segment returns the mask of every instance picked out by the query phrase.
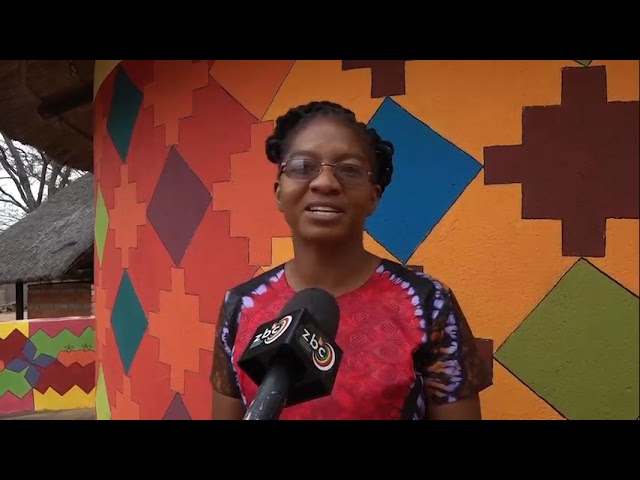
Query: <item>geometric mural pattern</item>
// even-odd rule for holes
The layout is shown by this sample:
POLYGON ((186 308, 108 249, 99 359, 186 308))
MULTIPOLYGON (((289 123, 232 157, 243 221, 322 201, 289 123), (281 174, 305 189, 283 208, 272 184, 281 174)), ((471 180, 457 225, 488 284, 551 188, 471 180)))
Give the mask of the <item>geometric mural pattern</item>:
POLYGON ((375 214, 368 219, 366 226, 367 232, 397 258, 405 263, 481 169, 482 164, 441 136, 431 128, 413 116, 390 98, 386 98, 380 106, 368 124, 379 132, 382 137, 393 139, 395 148, 393 180, 382 197, 375 214), (425 182, 430 188, 424 188, 425 182))
POLYGON ((20 321, 0 323, 0 414, 25 413, 34 411, 85 408, 90 408, 95 405, 96 365, 94 318, 73 319, 20 321))
MULTIPOLYGON (((292 244, 271 193, 274 168, 266 159, 263 140, 272 131, 273 121, 290 107, 313 100, 333 100, 351 108, 362 121, 375 127, 396 146, 394 180, 366 226, 365 245, 374 252, 432 274, 453 288, 477 337, 493 340, 495 383, 482 393, 484 418, 547 419, 638 418, 638 61, 340 61, 233 61, 229 60, 129 61, 119 62, 101 84, 96 96, 95 185, 100 204, 96 269, 96 315, 99 419, 210 419, 211 412, 210 374, 216 313, 227 289, 292 256, 292 244)), ((38 359, 22 342, 23 378, 38 359)))
POLYGON ((638 318, 639 312, 638 298, 585 260, 581 259, 565 274, 540 303, 496 352, 495 358, 568 419, 592 420, 601 419, 634 420, 639 416, 638 389, 639 369, 638 362, 632 360, 638 353, 640 335, 638 318), (534 349, 529 346, 547 343, 553 348, 534 349))
POLYGON ((522 113, 523 131, 522 144, 509 146, 490 146, 485 148, 485 184, 490 185, 513 183, 522 183, 522 218, 558 220, 562 222, 562 254, 566 256, 605 257, 607 218, 639 219, 639 186, 638 177, 640 173, 639 149, 640 113, 639 102, 607 102, 607 76, 605 66, 595 66, 590 68, 571 68, 562 70, 561 104, 552 106, 525 106, 522 113))

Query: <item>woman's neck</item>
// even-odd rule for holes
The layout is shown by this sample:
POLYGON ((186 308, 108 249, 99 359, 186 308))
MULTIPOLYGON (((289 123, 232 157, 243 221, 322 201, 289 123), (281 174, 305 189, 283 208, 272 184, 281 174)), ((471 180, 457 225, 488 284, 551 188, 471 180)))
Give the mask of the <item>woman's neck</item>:
POLYGON ((326 246, 310 245, 294 239, 294 258, 285 265, 285 272, 289 285, 295 290, 313 287, 322 288, 336 296, 341 295, 357 288, 366 282, 376 269, 380 259, 365 250, 362 241, 336 246, 326 246))

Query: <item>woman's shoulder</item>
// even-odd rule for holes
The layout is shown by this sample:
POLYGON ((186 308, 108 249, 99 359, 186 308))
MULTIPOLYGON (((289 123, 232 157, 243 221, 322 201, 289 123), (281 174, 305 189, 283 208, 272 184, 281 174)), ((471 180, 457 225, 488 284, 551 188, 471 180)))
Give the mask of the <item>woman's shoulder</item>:
POLYGON ((379 274, 386 275, 390 281, 404 286, 411 289, 422 300, 428 299, 434 295, 436 291, 443 295, 447 295, 451 293, 450 288, 441 280, 425 272, 421 266, 408 266, 389 259, 382 259, 378 272, 379 274))
POLYGON ((284 273, 284 264, 265 270, 259 270, 250 278, 229 288, 227 291, 226 296, 232 298, 241 297, 253 294, 268 286, 276 283, 280 281, 284 273))
POLYGON ((270 287, 274 286, 282 280, 284 272, 284 264, 266 270, 259 270, 253 277, 233 286, 226 291, 225 298, 225 305, 230 306, 234 304, 241 303, 243 298, 251 297, 256 294, 258 294, 270 287))

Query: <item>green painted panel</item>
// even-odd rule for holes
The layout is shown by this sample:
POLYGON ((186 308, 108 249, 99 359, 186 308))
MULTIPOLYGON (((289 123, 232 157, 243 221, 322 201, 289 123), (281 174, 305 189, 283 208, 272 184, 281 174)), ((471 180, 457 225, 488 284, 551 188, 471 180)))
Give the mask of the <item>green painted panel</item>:
POLYGON ((101 264, 104 250, 109 223, 109 217, 100 186, 98 186, 95 214, 95 244, 100 264, 101 264))
POLYGON ((0 397, 9 391, 19 398, 23 398, 32 388, 25 377, 26 371, 29 367, 25 367, 22 372, 14 372, 7 369, 0 371, 0 397))
POLYGON ((66 329, 62 330, 59 334, 52 339, 42 330, 38 330, 30 339, 37 349, 36 357, 43 353, 51 356, 55 358, 61 350, 95 350, 95 331, 91 328, 86 328, 80 337, 78 337, 66 329))
POLYGON ((96 416, 97 420, 111 420, 111 414, 109 402, 106 388, 106 384, 102 364, 100 364, 98 374, 96 389, 96 416))
POLYGON ((622 287, 584 260, 579 260, 558 284, 497 351, 494 357, 568 419, 624 419, 631 420, 639 415, 639 298, 622 287))

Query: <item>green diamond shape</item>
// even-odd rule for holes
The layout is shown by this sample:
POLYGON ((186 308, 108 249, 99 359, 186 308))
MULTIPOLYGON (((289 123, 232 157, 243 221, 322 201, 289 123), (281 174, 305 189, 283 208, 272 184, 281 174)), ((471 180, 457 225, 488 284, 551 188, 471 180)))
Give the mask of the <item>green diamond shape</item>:
POLYGON ((94 225, 95 238, 95 242, 97 250, 99 262, 101 266, 103 255, 109 223, 109 217, 100 186, 98 184, 97 194, 95 226, 94 225))
POLYGON ((576 62, 585 67, 587 67, 594 61, 592 60, 573 60, 576 62))
POLYGON ((125 373, 128 373, 144 335, 148 325, 148 320, 137 296, 129 275, 126 270, 122 277, 120 287, 118 291, 112 313, 111 323, 116 342, 125 373))
POLYGON ((583 259, 577 262, 556 286, 497 351, 494 357, 568 419, 632 419, 639 415, 639 321, 639 299, 583 259))
POLYGON ((111 420, 111 412, 106 388, 106 384, 102 365, 100 362, 97 381, 96 390, 96 416, 97 420, 111 420))

